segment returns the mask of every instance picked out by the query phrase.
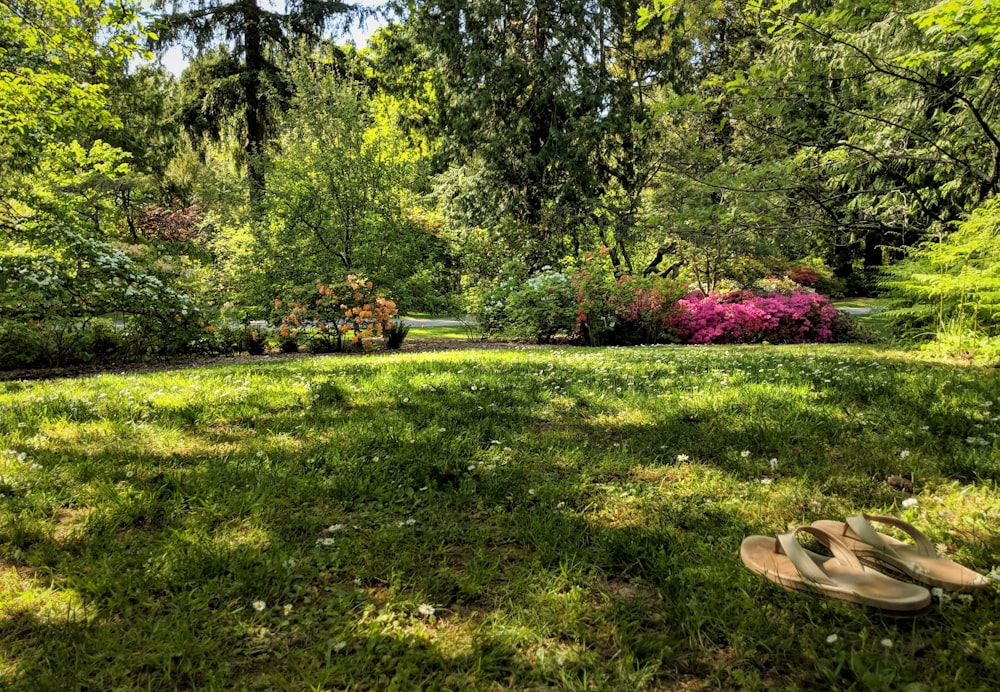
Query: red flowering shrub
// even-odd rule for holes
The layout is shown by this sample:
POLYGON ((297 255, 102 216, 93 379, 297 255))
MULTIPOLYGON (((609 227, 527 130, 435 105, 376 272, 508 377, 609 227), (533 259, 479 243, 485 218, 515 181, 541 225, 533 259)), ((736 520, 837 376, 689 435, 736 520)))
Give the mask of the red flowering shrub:
POLYGON ((820 280, 818 275, 815 270, 809 267, 793 266, 788 269, 787 275, 790 279, 803 286, 814 288, 820 280))

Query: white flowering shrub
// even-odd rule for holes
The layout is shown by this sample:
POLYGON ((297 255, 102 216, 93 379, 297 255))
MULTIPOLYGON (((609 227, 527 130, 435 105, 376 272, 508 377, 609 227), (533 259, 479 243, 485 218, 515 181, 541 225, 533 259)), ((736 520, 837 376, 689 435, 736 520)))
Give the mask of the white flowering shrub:
POLYGON ((185 349, 187 344, 206 328, 192 299, 171 286, 122 250, 114 235, 116 216, 113 184, 128 172, 121 153, 99 142, 87 150, 75 142, 65 147, 49 147, 44 172, 27 178, 18 203, 7 210, 5 233, 0 236, 0 367, 49 366, 104 358, 125 359, 148 353, 170 353, 185 349))
POLYGON ((522 266, 510 262, 503 269, 498 279, 490 285, 467 291, 469 313, 475 316, 484 334, 503 333, 527 337, 540 342, 550 341, 557 333, 572 334, 575 327, 576 306, 571 277, 547 265, 529 276, 522 266))

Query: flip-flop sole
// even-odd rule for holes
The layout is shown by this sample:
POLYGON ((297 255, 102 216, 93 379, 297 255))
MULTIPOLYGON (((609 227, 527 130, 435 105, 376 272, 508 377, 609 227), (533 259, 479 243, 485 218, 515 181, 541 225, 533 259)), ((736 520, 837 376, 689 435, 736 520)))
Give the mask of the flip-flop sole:
POLYGON ((905 583, 871 570, 858 571, 854 569, 848 569, 834 558, 809 553, 810 559, 830 576, 834 583, 830 584, 819 583, 805 578, 786 555, 775 552, 775 538, 763 536, 751 536, 743 540, 741 547, 741 559, 748 569, 789 590, 810 592, 829 598, 872 608, 894 617, 912 617, 927 612, 931 605, 931 594, 922 587, 905 583))

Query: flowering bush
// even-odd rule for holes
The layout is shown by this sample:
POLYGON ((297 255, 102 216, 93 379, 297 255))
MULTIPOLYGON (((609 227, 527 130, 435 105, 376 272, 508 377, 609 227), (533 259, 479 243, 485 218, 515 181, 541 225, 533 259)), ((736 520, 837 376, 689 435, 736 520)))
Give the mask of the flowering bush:
POLYGON ((305 304, 275 300, 275 309, 287 308, 289 312, 282 317, 279 332, 279 340, 282 345, 293 341, 297 345, 300 340, 311 340, 312 350, 343 350, 343 340, 349 333, 352 344, 357 348, 371 348, 375 339, 382 338, 385 331, 392 327, 397 312, 395 303, 376 294, 372 281, 352 275, 347 276, 344 282, 334 285, 317 282, 316 291, 311 300, 305 304))
POLYGON ((808 343, 828 342, 833 339, 833 331, 841 317, 827 299, 815 293, 797 292, 788 295, 780 293, 758 295, 748 291, 738 291, 725 294, 711 294, 693 293, 677 302, 678 311, 671 319, 671 326, 682 343, 703 344, 747 343, 766 341, 773 343, 808 343))
POLYGON ((658 343, 673 341, 672 316, 676 310, 676 302, 682 295, 682 289, 672 281, 656 277, 614 276, 606 247, 599 254, 586 256, 582 265, 571 280, 576 293, 576 334, 589 345, 613 344, 658 343))
POLYGON ((536 273, 529 275, 522 265, 510 261, 501 269, 500 276, 493 282, 466 291, 466 309, 475 317, 481 331, 486 335, 503 332, 529 337, 540 342, 546 342, 559 333, 573 333, 575 308, 571 278, 566 274, 555 270, 550 266, 544 266, 536 273))

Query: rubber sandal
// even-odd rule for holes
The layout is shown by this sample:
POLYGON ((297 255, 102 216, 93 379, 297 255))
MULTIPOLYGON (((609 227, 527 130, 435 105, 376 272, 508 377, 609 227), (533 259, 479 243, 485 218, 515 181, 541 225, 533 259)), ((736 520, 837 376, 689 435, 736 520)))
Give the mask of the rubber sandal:
POLYGON ((750 570, 790 590, 814 591, 831 598, 873 607, 894 615, 907 616, 917 615, 927 610, 931 602, 931 594, 926 588, 900 581, 864 566, 847 544, 835 535, 814 526, 802 526, 774 538, 763 536, 749 536, 742 542, 740 554, 743 562, 750 570), (833 557, 824 556, 806 549, 797 540, 798 533, 810 533, 831 550, 833 557))
POLYGON ((938 556, 933 544, 917 529, 909 523, 893 517, 862 514, 848 518, 845 522, 821 520, 812 523, 814 527, 839 536, 863 562, 876 566, 890 568, 916 581, 950 590, 967 593, 986 588, 991 584, 986 577, 947 558, 938 556), (913 539, 913 544, 903 542, 875 530, 869 521, 875 521, 901 529, 913 539))

